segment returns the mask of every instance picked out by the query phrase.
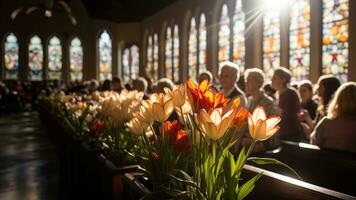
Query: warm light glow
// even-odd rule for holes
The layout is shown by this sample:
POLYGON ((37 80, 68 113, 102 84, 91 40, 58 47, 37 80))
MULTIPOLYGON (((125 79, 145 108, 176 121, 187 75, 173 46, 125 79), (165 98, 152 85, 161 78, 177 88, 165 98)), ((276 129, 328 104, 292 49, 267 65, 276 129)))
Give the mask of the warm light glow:
POLYGON ((306 143, 299 143, 298 145, 300 146, 298 147, 310 149, 320 150, 321 149, 317 146, 306 143))
POLYGON ((272 10, 277 12, 278 10, 278 12, 284 8, 288 7, 287 6, 288 0, 264 0, 264 8, 267 10, 272 10))

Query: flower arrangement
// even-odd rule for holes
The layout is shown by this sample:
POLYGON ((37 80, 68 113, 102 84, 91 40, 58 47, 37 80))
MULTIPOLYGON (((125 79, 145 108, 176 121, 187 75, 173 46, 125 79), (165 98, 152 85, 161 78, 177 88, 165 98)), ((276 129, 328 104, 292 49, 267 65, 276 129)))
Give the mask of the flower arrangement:
POLYGON ((134 114, 134 118, 126 124, 130 131, 141 139, 143 152, 140 156, 144 176, 151 180, 153 193, 149 195, 161 198, 194 199, 243 199, 252 191, 255 183, 262 174, 258 175, 242 184, 240 184, 241 175, 244 164, 248 161, 253 161, 259 164, 278 163, 275 159, 249 158, 256 142, 265 140, 274 135, 279 128, 280 117, 276 116, 268 118, 262 107, 256 108, 254 112, 250 113, 244 108, 240 108, 238 99, 233 102, 231 107, 226 106, 229 101, 222 93, 214 93, 205 81, 198 85, 191 81, 187 81, 185 85, 181 85, 172 91, 168 90, 164 93, 152 94, 148 100, 143 101, 139 111, 134 114), (230 150, 236 142, 236 134, 248 123, 248 128, 253 141, 247 150, 242 149, 236 159, 230 150))

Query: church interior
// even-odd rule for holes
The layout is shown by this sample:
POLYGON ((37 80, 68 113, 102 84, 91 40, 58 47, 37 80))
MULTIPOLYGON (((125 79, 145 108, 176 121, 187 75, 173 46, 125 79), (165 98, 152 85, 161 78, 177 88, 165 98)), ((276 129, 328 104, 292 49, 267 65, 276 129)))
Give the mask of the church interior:
POLYGON ((0 0, 0 200, 25 199, 196 199, 200 200, 247 199, 356 199, 356 0, 100 0, 0 0))

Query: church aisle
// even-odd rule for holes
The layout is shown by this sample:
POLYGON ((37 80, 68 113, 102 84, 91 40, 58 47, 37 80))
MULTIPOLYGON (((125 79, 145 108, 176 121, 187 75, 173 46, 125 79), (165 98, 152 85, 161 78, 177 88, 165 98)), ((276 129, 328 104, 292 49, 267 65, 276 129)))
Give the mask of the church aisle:
POLYGON ((0 116, 0 199, 9 200, 18 200, 59 199, 59 190, 58 159, 55 153, 55 149, 46 136, 45 130, 40 120, 37 112, 25 112, 27 113, 3 115, 0 116))

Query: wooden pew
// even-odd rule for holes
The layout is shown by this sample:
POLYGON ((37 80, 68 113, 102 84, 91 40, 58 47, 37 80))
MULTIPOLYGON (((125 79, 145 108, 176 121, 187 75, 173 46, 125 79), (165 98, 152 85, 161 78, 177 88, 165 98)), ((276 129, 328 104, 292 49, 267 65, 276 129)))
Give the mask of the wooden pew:
POLYGON ((248 195, 246 199, 277 199, 300 200, 325 200, 340 199, 355 200, 355 197, 328 189, 308 183, 286 176, 272 172, 256 167, 246 164, 244 167, 243 178, 250 178, 262 172, 263 174, 256 184, 254 190, 248 195))
MULTIPOLYGON (((351 195, 356 196, 356 154, 326 149, 320 149, 316 146, 302 143, 298 143, 286 141, 283 141, 280 148, 267 152, 254 154, 253 156, 275 158, 291 167, 302 177, 303 181, 316 185, 351 195)), ((291 171, 281 166, 273 165, 257 165, 253 163, 248 163, 256 166, 285 175, 295 177, 291 171)))

